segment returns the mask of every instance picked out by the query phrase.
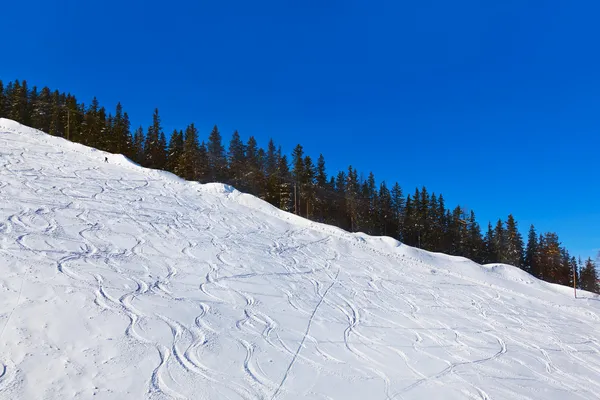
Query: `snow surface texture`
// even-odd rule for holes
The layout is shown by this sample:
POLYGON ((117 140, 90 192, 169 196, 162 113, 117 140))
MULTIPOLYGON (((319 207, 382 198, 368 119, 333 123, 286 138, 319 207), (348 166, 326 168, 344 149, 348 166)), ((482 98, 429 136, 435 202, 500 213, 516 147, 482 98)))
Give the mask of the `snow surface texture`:
POLYGON ((0 399, 512 399, 598 399, 600 395, 600 300, 585 291, 575 300, 571 289, 543 283, 515 268, 502 265, 481 266, 465 259, 420 251, 387 238, 353 234, 286 214, 258 199, 221 184, 202 185, 183 181, 170 174, 141 168, 121 156, 113 155, 58 139, 8 120, 0 120, 0 399))

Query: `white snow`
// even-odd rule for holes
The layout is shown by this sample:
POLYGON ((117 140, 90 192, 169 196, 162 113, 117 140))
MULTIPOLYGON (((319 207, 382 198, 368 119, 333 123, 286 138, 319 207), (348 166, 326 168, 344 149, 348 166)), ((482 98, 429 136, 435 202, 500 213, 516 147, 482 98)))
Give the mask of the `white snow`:
POLYGON ((541 282, 514 267, 499 265, 482 266, 465 259, 421 251, 386 238, 350 233, 293 216, 225 185, 187 183, 168 173, 144 169, 117 155, 107 154, 48 135, 0 118, 0 399, 13 399, 579 399, 600 399, 600 300, 590 293, 581 292, 575 300, 571 289, 541 282))

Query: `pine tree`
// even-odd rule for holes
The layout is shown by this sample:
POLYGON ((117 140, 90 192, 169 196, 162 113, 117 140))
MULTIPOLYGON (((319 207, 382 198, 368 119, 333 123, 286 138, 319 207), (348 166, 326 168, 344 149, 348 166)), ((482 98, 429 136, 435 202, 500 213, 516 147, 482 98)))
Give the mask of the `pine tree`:
POLYGON ((359 187, 358 174, 356 170, 351 166, 348 167, 347 181, 345 189, 346 201, 346 211, 347 211, 350 223, 350 229, 353 233, 360 229, 358 223, 358 203, 359 187))
POLYGON ((493 245, 494 249, 494 252, 497 257, 497 262, 502 263, 507 263, 508 258, 507 255, 506 238, 506 234, 504 229, 504 225, 501 219, 499 219, 494 230, 494 241, 493 245))
POLYGON ((577 260, 573 255, 570 260, 569 264, 570 272, 570 279, 569 286, 573 286, 573 279, 575 279, 576 288, 577 287, 579 287, 579 279, 580 281, 579 274, 579 270, 577 260))
POLYGON ((133 138, 133 147, 132 152, 133 156, 132 160, 138 164, 143 165, 146 158, 144 152, 144 145, 145 139, 142 126, 135 130, 133 138))
POLYGON ((248 140, 246 147, 245 174, 244 174, 247 187, 249 192, 257 196, 264 193, 265 181, 262 164, 264 155, 261 155, 261 149, 259 149, 256 139, 252 135, 248 140))
POLYGON ((292 176, 295 193, 294 206, 294 211, 296 214, 300 214, 302 204, 301 200, 303 191, 302 184, 302 180, 304 173, 304 157, 303 159, 304 152, 302 147, 299 143, 294 149, 292 153, 292 165, 293 167, 291 172, 292 176))
POLYGON ((209 162, 210 179, 214 182, 226 182, 228 177, 227 165, 227 161, 224 148, 222 144, 222 138, 217 126, 215 125, 209 137, 207 147, 208 162, 209 162))
POLYGON ((384 180, 380 185, 379 190, 379 203, 377 209, 378 213, 377 218, 376 228, 379 233, 385 236, 393 235, 397 232, 398 228, 396 224, 396 219, 393 212, 392 197, 390 192, 384 180))
POLYGON ((5 101, 4 86, 2 80, 0 80, 0 118, 3 118, 7 116, 5 113, 5 101))
POLYGON ((556 234, 551 232, 545 234, 540 236, 539 247, 541 274, 540 279, 550 282, 558 282, 561 271, 562 261, 560 243, 556 234))
POLYGON ((466 257, 478 263, 482 263, 484 259, 484 251, 485 253, 484 245, 481 233, 481 229, 479 225, 476 221, 475 213, 471 209, 467 222, 467 240, 466 257))
POLYGON ((12 85, 7 86, 6 99, 6 105, 8 118, 21 123, 25 123, 25 116, 27 105, 27 86, 25 80, 21 86, 20 80, 17 80, 12 85))
POLYGON ((124 112, 121 103, 119 102, 116 107, 116 111, 113 120, 112 142, 109 147, 110 151, 119 154, 127 155, 132 153, 131 148, 132 150, 133 141, 130 130, 130 124, 128 114, 124 112))
MULTIPOLYGON (((186 128, 180 155, 177 160, 177 164, 175 168, 179 176, 186 180, 193 181, 198 180, 201 174, 200 157, 200 147, 198 137, 198 132, 193 123, 186 128)), ((174 143, 174 147, 178 145, 174 143)))
POLYGON ((293 198, 293 193, 294 195, 292 184, 291 185, 292 179, 291 174, 289 170, 288 160, 286 155, 280 155, 279 159, 277 176, 280 187, 279 199, 280 198, 279 208, 285 211, 290 212, 294 211, 293 206, 294 205, 293 198))
POLYGON ((412 196, 407 195, 405 201, 403 217, 402 228, 402 242, 410 246, 418 246, 419 242, 418 237, 418 233, 416 228, 417 224, 416 215, 416 210, 413 204, 412 196))
MULTIPOLYGON (((175 174, 181 177, 183 177, 179 168, 180 158, 182 156, 184 145, 184 135, 182 130, 178 131, 175 129, 171 135, 167 149, 167 157, 166 170, 175 174)), ((197 145, 197 138, 196 143, 197 145)), ((196 149, 197 152, 197 146, 196 149)))
POLYGON ((487 231, 484 240, 483 239, 484 245, 485 253, 483 257, 483 263, 497 263, 499 259, 495 247, 494 229, 489 221, 487 231))
POLYGON ((505 261, 506 263, 523 269, 524 265, 523 242, 522 237, 518 230, 516 221, 511 213, 508 217, 506 224, 506 246, 505 261))
POLYGON ((268 148, 266 156, 265 165, 266 175, 268 179, 277 173, 279 158, 278 152, 273 139, 269 139, 268 148))
POLYGON ((208 152, 207 147, 205 142, 203 141, 200 145, 198 149, 197 176, 196 180, 202 183, 206 183, 210 181, 211 172, 210 168, 208 152))
POLYGON ((44 132, 50 132, 50 124, 52 111, 51 104, 51 93, 48 87, 43 87, 38 96, 36 101, 32 103, 32 125, 34 128, 42 130, 44 132))
POLYGON ((581 289, 591 292, 600 293, 600 288, 598 284, 598 277, 595 263, 593 262, 591 258, 588 258, 585 263, 584 267, 580 270, 580 285, 581 289))
POLYGON ((26 101, 26 106, 27 104, 26 111, 25 124, 34 128, 39 129, 39 128, 35 126, 34 122, 38 122, 34 118, 34 109, 38 103, 39 94, 36 85, 29 92, 26 101))
POLYGON ((316 169, 312 161, 311 157, 307 155, 303 161, 303 174, 301 180, 303 204, 304 206, 303 213, 307 218, 311 218, 313 214, 315 201, 315 187, 316 169))
POLYGON ((332 223, 341 228, 346 230, 350 230, 352 225, 351 224, 349 213, 347 209, 346 196, 346 189, 348 178, 344 171, 339 171, 335 178, 334 185, 333 208, 335 211, 331 218, 332 223))
POLYGON ((540 277, 540 272, 538 263, 539 259, 539 252, 538 245, 537 234, 535 230, 534 225, 531 225, 529 230, 528 237, 527 248, 526 246, 524 266, 525 265, 524 270, 528 272, 534 276, 538 278, 540 277))
POLYGON ((402 230, 404 215, 405 201, 403 196, 403 192, 398 182, 396 182, 392 188, 391 193, 391 216, 393 223, 394 231, 389 233, 391 236, 399 240, 403 240, 402 235, 402 230))
POLYGON ((153 124, 148 128, 145 140, 144 148, 145 162, 145 167, 156 169, 164 169, 166 162, 166 141, 162 127, 158 109, 155 109, 153 116, 153 124))
POLYGON ((271 139, 268 145, 268 149, 266 159, 266 180, 267 178, 266 187, 266 201, 275 206, 279 206, 281 202, 281 183, 279 171, 279 167, 281 155, 281 149, 276 149, 274 141, 271 139))
POLYGON ((246 173, 246 165, 245 146, 241 139, 237 129, 233 134, 229 146, 228 156, 230 177, 233 185, 241 190, 248 188, 244 178, 246 173))

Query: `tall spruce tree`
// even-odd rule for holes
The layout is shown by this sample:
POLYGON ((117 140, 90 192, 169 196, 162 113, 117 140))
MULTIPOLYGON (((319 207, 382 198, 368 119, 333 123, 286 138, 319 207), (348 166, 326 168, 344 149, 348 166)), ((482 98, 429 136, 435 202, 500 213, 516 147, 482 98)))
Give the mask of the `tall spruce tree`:
POLYGON ((2 80, 0 80, 0 118, 2 118, 6 117, 5 110, 5 101, 4 86, 2 80))
POLYGON ((142 126, 141 126, 135 130, 133 138, 133 148, 132 152, 133 156, 133 161, 143 166, 145 160, 144 149, 144 145, 145 139, 142 126))
POLYGON ((580 272, 580 285, 581 289, 591 292, 600 293, 600 288, 598 284, 598 276, 597 272, 596 265, 591 258, 588 258, 580 272))
POLYGON ((530 228, 528 234, 528 240, 525 255, 524 266, 525 264, 524 270, 528 272, 534 276, 539 278, 540 274, 538 263, 539 257, 539 253, 537 235, 534 225, 530 225, 530 228))
POLYGON ((145 165, 146 167, 156 169, 164 169, 166 162, 166 142, 163 130, 162 131, 161 121, 158 110, 156 108, 153 115, 153 120, 152 125, 148 127, 144 145, 145 165))
POLYGON ((186 128, 182 148, 181 154, 179 157, 176 169, 182 178, 192 181, 199 180, 202 170, 200 163, 200 147, 198 137, 198 132, 193 123, 186 128))
POLYGON ((207 146, 207 152, 209 165, 210 177, 211 181, 216 182, 226 182, 228 175, 227 161, 224 147, 222 143, 222 138, 217 126, 215 125, 209 136, 207 146))
MULTIPOLYGON (((179 169, 180 158, 181 158, 183 152, 184 142, 184 135, 182 130, 178 131, 175 129, 171 135, 168 146, 167 151, 167 157, 166 170, 175 174, 183 178, 181 171, 179 169)), ((197 139, 196 142, 197 145, 197 139)))
POLYGON ((245 146, 237 130, 235 130, 230 141, 228 153, 229 169, 229 173, 232 184, 237 188, 248 190, 245 180, 246 168, 246 155, 245 146))
POLYGON ((255 138, 252 135, 248 140, 246 147, 245 172, 245 179, 248 189, 247 189, 250 193, 260 197, 260 194, 264 193, 265 180, 263 170, 263 161, 264 155, 261 151, 255 138))
POLYGON ((524 269, 524 254, 522 237, 518 230, 516 221, 511 213, 506 220, 506 245, 505 261, 506 263, 524 269))

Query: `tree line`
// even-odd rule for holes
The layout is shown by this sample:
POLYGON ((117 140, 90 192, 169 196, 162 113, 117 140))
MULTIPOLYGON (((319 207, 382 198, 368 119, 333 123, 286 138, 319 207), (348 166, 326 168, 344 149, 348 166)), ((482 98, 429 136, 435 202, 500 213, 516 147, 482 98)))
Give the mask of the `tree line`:
POLYGON ((26 81, 16 81, 4 84, 0 80, 0 115, 56 136, 112 153, 122 154, 144 167, 169 171, 189 181, 226 183, 262 199, 281 209, 316 221, 334 225, 349 231, 393 237, 408 245, 432 251, 467 257, 479 263, 504 263, 516 266, 544 281, 572 286, 574 278, 579 288, 600 293, 594 260, 577 260, 562 246, 555 232, 538 233, 533 225, 529 229, 526 244, 518 228, 518 224, 512 215, 487 226, 484 233, 473 211, 459 206, 452 208, 446 205, 442 194, 431 193, 425 186, 406 194, 398 182, 388 186, 385 181, 378 183, 372 171, 365 177, 350 165, 347 169, 331 175, 327 173, 325 159, 321 153, 316 161, 298 144, 288 157, 272 138, 264 150, 252 135, 245 143, 235 130, 226 146, 216 124, 205 141, 193 123, 182 129, 173 131, 168 140, 163 130, 158 110, 154 111, 151 124, 145 129, 131 127, 128 115, 119 102, 114 111, 107 111, 94 97, 88 105, 78 102, 75 96, 46 88, 29 87, 26 81))

